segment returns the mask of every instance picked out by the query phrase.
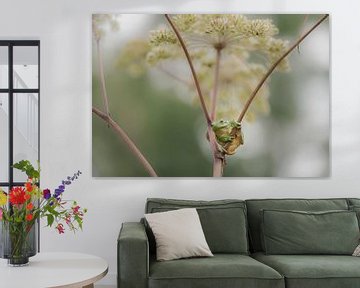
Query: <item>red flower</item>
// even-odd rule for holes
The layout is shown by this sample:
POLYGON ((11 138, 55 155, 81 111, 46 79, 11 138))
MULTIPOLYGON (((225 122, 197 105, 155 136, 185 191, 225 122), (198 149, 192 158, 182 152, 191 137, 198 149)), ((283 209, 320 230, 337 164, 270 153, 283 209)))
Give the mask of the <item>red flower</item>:
POLYGON ((28 205, 27 203, 26 209, 29 210, 33 209, 34 207, 35 206, 31 203, 29 203, 28 205))
POLYGON ((24 200, 29 200, 31 197, 31 195, 27 193, 26 193, 24 197, 26 199, 24 200))
POLYGON ((25 189, 22 187, 13 187, 10 192, 9 194, 9 198, 10 204, 15 205, 19 205, 24 204, 26 200, 25 195, 25 189))
POLYGON ((59 223, 55 228, 57 229, 59 234, 63 234, 65 230, 63 226, 63 224, 59 223))
POLYGON ((25 183, 26 190, 29 192, 33 191, 33 187, 31 183, 30 182, 26 182, 28 183, 25 183))
POLYGON ((33 215, 32 214, 28 214, 27 216, 26 214, 26 219, 27 221, 31 221, 33 219, 33 215))

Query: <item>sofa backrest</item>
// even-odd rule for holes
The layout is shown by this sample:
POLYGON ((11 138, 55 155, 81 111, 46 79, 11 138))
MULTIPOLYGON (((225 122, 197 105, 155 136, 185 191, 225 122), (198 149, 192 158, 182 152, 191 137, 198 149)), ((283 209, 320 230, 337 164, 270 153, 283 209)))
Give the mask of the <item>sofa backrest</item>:
POLYGON ((358 198, 349 198, 347 199, 349 207, 349 208, 353 206, 360 207, 360 199, 358 198))
MULTIPOLYGON (((151 198, 147 200, 145 212, 148 213, 153 213, 162 212, 184 208, 196 208, 198 212, 206 240, 210 248, 213 253, 225 253, 248 254, 249 250, 247 227, 247 217, 245 201, 241 200, 225 200, 205 201, 181 200, 167 199, 151 198)), ((154 238, 150 229, 147 226, 147 231, 151 249, 151 252, 154 252, 155 242, 154 238)))
POLYGON ((341 210, 348 210, 348 199, 254 199, 252 200, 246 200, 246 203, 248 216, 247 218, 249 227, 250 245, 251 251, 254 252, 262 251, 261 238, 261 215, 260 211, 264 209, 294 210, 303 211, 318 211, 341 210))
POLYGON ((355 211, 357 215, 359 227, 360 229, 360 199, 358 198, 348 198, 347 200, 348 202, 349 210, 355 211))

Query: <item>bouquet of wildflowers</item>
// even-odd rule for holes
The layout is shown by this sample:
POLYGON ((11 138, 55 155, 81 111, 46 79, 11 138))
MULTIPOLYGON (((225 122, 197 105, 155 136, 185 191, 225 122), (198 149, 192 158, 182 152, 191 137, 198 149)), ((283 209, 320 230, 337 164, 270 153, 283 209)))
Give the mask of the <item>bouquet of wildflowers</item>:
POLYGON ((46 218, 47 222, 47 226, 51 227, 54 225, 59 234, 64 233, 66 225, 70 231, 75 231, 82 228, 84 214, 86 213, 86 209, 82 209, 75 200, 69 205, 68 201, 63 200, 63 193, 68 185, 69 185, 81 175, 80 170, 72 176, 67 177, 52 193, 49 189, 40 189, 37 184, 40 178, 40 169, 35 169, 28 160, 24 160, 14 164, 13 167, 26 173, 28 177, 27 181, 23 187, 13 187, 7 195, 4 191, 0 190, 0 220, 7 222, 20 223, 26 223, 27 229, 25 230, 30 230, 38 218, 46 218))
POLYGON ((83 219, 86 209, 82 209, 74 200, 70 202, 63 199, 63 194, 67 186, 77 179, 81 174, 80 170, 72 176, 67 177, 53 192, 49 189, 40 189, 38 185, 40 177, 40 169, 35 169, 29 161, 23 160, 13 165, 14 168, 18 169, 27 174, 28 178, 23 187, 12 187, 8 194, 0 189, 0 222, 2 229, 2 242, 3 250, 0 256, 11 260, 10 263, 19 264, 27 263, 28 257, 35 255, 30 252, 32 244, 30 240, 34 225, 39 218, 45 218, 49 227, 54 227, 60 235, 65 232, 66 226, 71 231, 82 229, 83 219))

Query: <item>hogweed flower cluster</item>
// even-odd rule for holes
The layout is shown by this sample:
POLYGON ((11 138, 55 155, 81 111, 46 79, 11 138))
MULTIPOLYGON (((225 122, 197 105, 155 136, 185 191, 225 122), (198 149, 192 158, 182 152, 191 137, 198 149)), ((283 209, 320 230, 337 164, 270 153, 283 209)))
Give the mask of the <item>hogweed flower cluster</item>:
POLYGON ((98 41, 105 35, 105 33, 107 28, 109 28, 113 31, 117 31, 119 28, 118 15, 114 14, 94 14, 92 17, 92 22, 93 36, 97 42, 98 41))
MULTIPOLYGON (((210 96, 214 87, 214 69, 216 61, 216 52, 221 51, 218 104, 216 118, 223 118, 228 120, 235 119, 247 99, 265 73, 268 67, 286 51, 288 45, 287 41, 275 38, 279 31, 270 19, 252 19, 242 15, 230 15, 226 14, 216 15, 192 15, 177 15, 172 18, 179 31, 183 35, 196 68, 207 103, 210 104, 210 96)), ((161 28, 151 32, 149 41, 150 49, 147 55, 147 60, 149 64, 154 66, 164 62, 168 62, 183 59, 183 53, 174 33, 170 28, 161 28)), ((251 121, 259 114, 267 114, 269 110, 268 98, 269 94, 269 88, 266 84, 261 90, 256 100, 246 115, 246 120, 251 121)), ((284 60, 276 70, 285 72, 288 68, 288 61, 284 60)))

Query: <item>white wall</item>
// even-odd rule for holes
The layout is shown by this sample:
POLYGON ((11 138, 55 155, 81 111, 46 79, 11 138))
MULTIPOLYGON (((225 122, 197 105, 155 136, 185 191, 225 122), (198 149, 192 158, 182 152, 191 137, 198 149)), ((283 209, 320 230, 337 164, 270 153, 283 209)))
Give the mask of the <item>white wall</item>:
POLYGON ((41 148, 42 180, 43 186, 54 187, 65 176, 78 169, 84 172, 80 180, 69 189, 66 196, 77 199, 89 209, 83 233, 60 236, 47 229, 42 229, 42 251, 76 251, 96 254, 105 258, 110 264, 109 276, 102 283, 114 284, 116 279, 116 240, 121 223, 125 221, 137 221, 143 213, 146 197, 190 198, 197 199, 276 197, 359 197, 360 183, 359 175, 360 157, 360 92, 358 68, 360 63, 360 37, 358 37, 358 20, 360 16, 360 2, 353 0, 332 1, 322 0, 257 1, 181 0, 34 0, 0 0, 0 39, 41 39, 41 148), (326 12, 331 13, 332 45, 332 127, 331 131, 332 155, 332 177, 324 179, 240 179, 234 180, 190 179, 92 179, 91 171, 91 12, 111 12, 152 13, 165 12, 230 12, 265 13, 276 12, 317 13, 326 12))

